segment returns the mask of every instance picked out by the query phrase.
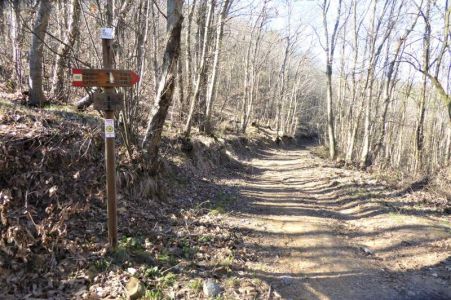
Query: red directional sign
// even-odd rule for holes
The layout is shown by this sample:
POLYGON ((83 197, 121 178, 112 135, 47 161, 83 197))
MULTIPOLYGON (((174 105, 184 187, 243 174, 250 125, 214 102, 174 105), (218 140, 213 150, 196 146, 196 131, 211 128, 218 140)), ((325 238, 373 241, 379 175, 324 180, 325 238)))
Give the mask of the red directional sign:
POLYGON ((130 87, 137 83, 140 79, 138 75, 133 71, 129 70, 118 70, 96 69, 73 69, 72 71, 73 77, 72 86, 77 87, 130 87))

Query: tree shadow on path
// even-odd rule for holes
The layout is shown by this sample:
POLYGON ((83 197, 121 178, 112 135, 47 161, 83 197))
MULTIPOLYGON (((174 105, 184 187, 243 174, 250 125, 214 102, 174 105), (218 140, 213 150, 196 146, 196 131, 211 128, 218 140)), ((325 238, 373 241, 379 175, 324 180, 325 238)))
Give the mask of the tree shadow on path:
POLYGON ((259 170, 259 175, 246 177, 239 186, 241 202, 234 207, 233 219, 247 237, 246 246, 257 253, 257 261, 246 268, 245 273, 270 283, 276 293, 285 299, 451 299, 451 292, 449 288, 451 264, 447 247, 451 238, 451 226, 436 209, 419 206, 400 200, 400 194, 373 180, 367 174, 331 167, 305 150, 267 149, 248 163, 259 170))

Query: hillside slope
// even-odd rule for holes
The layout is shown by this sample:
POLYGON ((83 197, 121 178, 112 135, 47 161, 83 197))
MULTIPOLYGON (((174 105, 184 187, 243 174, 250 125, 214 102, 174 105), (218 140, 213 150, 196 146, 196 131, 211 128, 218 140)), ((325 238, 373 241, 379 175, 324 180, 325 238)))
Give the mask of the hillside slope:
POLYGON ((189 149, 175 133, 167 130, 163 143, 161 177, 153 178, 146 174, 146 164, 138 153, 128 154, 119 137, 117 141, 119 194, 118 201, 120 246, 116 252, 106 252, 107 241, 102 128, 102 120, 94 113, 79 113, 67 107, 32 109, 2 100, 0 123, 0 234, 0 296, 7 299, 31 297, 63 299, 115 299, 136 292, 145 299, 199 299, 206 298, 203 288, 207 282, 218 288, 225 299, 297 299, 299 295, 307 299, 426 299, 446 299, 449 295, 450 266, 449 255, 451 231, 446 199, 421 190, 394 189, 369 174, 340 168, 313 155, 310 148, 296 145, 292 139, 284 139, 279 146, 272 141, 273 133, 270 129, 252 127, 248 136, 225 134, 219 137, 193 136, 189 149))

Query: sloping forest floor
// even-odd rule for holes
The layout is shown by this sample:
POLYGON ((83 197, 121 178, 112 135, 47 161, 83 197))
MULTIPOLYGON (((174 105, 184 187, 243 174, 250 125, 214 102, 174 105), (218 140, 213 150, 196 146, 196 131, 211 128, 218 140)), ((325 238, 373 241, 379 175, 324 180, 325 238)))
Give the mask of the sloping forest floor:
POLYGON ((192 140, 193 149, 185 150, 173 132, 165 133, 161 152, 163 157, 162 174, 158 180, 147 176, 143 160, 135 150, 128 152, 118 143, 118 178, 119 248, 113 252, 105 251, 107 241, 102 128, 102 119, 95 113, 80 113, 66 107, 52 106, 45 109, 31 109, 9 100, 0 100, 0 294, 2 299, 127 299, 206 299, 209 295, 221 299, 451 299, 451 226, 449 214, 449 199, 427 190, 398 187, 377 176, 355 170, 342 168, 315 155, 317 148, 287 140, 277 147, 272 141, 273 132, 268 129, 253 127, 245 138, 230 134, 213 137, 195 136, 192 140))

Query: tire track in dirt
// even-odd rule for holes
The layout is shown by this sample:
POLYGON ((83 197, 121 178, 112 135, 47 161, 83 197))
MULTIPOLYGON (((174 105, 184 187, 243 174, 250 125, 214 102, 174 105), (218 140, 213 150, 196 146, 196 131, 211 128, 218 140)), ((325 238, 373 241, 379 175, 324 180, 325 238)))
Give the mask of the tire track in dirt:
POLYGON ((382 196, 387 192, 384 186, 373 181, 367 174, 334 168, 314 156, 307 150, 265 150, 258 153, 257 157, 248 162, 255 173, 245 180, 237 181, 242 197, 239 213, 230 216, 228 221, 246 230, 246 246, 255 250, 258 256, 257 261, 247 264, 247 274, 268 282, 273 288, 271 299, 450 299, 449 278, 445 268, 449 262, 450 231, 449 219, 432 220, 426 216, 407 214, 394 215, 384 203, 382 196), (441 247, 434 247, 433 243, 446 243, 441 247), (438 270, 439 275, 432 276, 431 270, 438 270))

